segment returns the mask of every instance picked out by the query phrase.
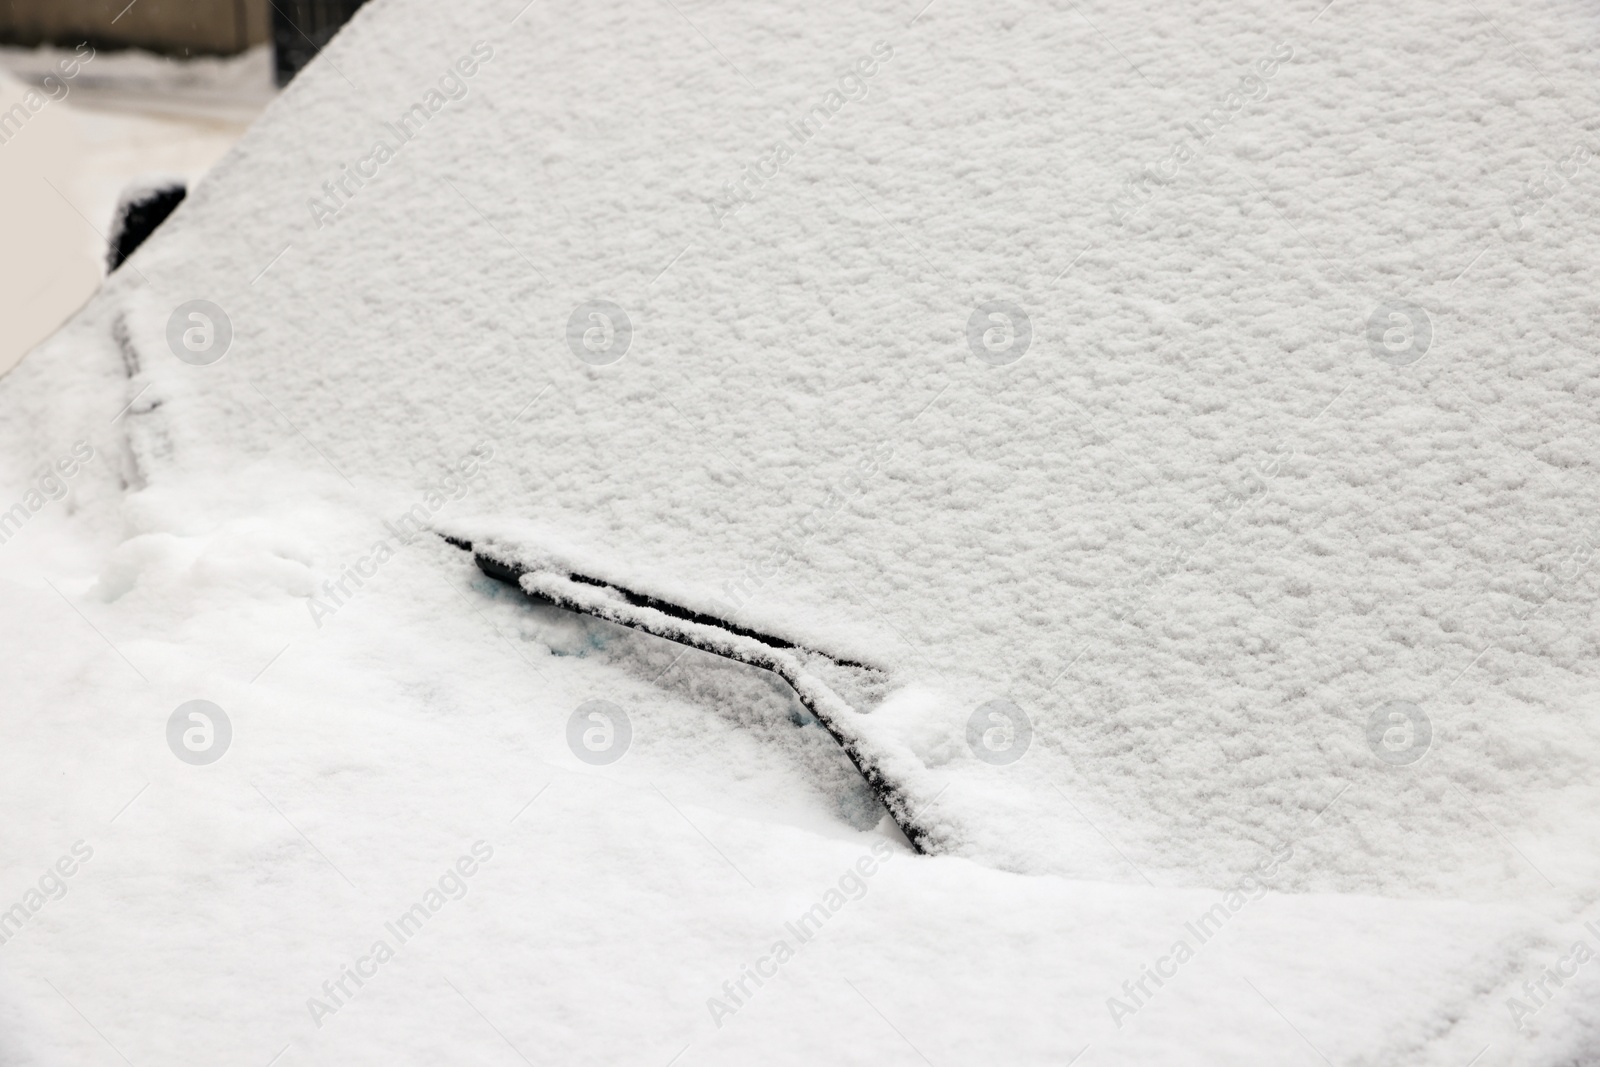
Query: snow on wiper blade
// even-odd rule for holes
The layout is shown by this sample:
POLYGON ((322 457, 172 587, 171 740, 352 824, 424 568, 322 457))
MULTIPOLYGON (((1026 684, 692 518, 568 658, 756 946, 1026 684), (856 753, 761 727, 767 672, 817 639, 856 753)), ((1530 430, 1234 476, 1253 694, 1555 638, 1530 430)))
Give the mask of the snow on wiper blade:
POLYGON ((855 722, 877 703, 888 686, 888 673, 877 667, 809 648, 589 576, 530 565, 499 549, 485 550, 459 538, 444 536, 447 542, 473 554, 475 563, 486 576, 516 587, 531 599, 604 620, 774 673, 792 688, 803 705, 837 742, 918 854, 932 852, 929 831, 918 823, 909 795, 882 770, 885 760, 855 722))

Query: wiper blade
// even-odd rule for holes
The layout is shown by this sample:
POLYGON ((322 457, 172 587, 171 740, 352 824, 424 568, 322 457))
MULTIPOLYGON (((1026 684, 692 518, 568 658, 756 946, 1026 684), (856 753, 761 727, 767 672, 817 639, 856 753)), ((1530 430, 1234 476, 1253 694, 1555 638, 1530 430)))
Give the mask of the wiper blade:
POLYGON ((930 854, 933 844, 927 829, 918 823, 909 796, 882 771, 883 756, 853 723, 888 688, 888 674, 881 668, 813 649, 590 576, 528 564, 497 545, 478 545, 446 535, 447 542, 472 553, 477 566, 487 576, 517 588, 530 599, 617 624, 777 674, 792 688, 801 702, 842 749, 918 854, 930 854))

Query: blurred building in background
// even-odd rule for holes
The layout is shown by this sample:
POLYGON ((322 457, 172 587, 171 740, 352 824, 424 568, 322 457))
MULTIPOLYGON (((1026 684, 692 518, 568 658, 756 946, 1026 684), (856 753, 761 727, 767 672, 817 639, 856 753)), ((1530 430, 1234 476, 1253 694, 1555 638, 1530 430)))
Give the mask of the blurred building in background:
POLYGON ((276 81, 279 86, 284 85, 315 56, 366 0, 274 0, 272 35, 276 81))
POLYGON ((98 50, 137 49, 171 57, 232 56, 269 41, 273 45, 275 79, 281 87, 310 61, 366 0, 133 0, 0 0, 0 46, 72 48, 86 42, 98 50))
POLYGON ((236 55, 270 39, 270 0, 138 0, 130 5, 126 0, 0 0, 0 43, 26 47, 43 45, 71 48, 85 41, 97 49, 137 48, 171 57, 236 55))

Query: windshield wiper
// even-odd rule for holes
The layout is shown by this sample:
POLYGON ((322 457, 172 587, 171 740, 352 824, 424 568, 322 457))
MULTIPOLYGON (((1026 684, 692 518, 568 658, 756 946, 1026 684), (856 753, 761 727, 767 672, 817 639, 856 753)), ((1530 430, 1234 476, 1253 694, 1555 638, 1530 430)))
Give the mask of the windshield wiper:
POLYGON ((932 844, 928 831, 917 822, 909 797, 881 770, 879 753, 852 722, 885 694, 889 684, 887 672, 871 665, 813 649, 587 575, 527 564, 503 547, 444 536, 449 543, 471 553, 483 574, 517 588, 532 600, 604 620, 774 673, 792 688, 803 705, 839 745, 918 854, 929 854, 932 844))

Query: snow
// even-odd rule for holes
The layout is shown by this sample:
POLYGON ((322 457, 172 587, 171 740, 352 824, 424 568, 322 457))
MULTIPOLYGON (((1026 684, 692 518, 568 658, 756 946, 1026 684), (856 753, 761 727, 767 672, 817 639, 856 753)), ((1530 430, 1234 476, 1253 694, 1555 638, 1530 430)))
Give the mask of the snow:
POLYGON ((1600 1044, 1594 967, 1553 982, 1580 939, 1596 947, 1595 731, 1593 310, 1592 11, 1549 2, 1483 6, 932 4, 923 9, 459 4, 445 26, 422 0, 370 3, 77 318, 0 381, 0 510, 22 500, 27 522, 3 543, 8 829, 0 903, 17 900, 80 839, 95 855, 0 951, 5 1062, 192 1059, 292 1062, 990 1062, 1548 1064, 1592 1061, 1600 1044), (887 671, 895 691, 851 717, 938 847, 914 856, 842 753, 773 676, 600 621, 532 605, 441 540, 391 529, 420 506, 430 525, 887 671), (194 767, 167 750, 168 718, 197 698, 225 709, 233 739, 222 760, 194 767), (595 700, 624 710, 632 745, 616 763, 594 764, 568 746, 569 723, 595 700), (27 489, 80 439, 95 451, 58 498, 29 509, 27 489), (1020 736, 981 709, 1020 708, 1032 738, 1020 760, 983 759, 968 738, 1020 736), (378 964, 373 946, 433 886, 442 906, 378 964), (1387 715, 1414 704, 1432 736, 1414 761, 1415 727, 1387 715), (493 852, 470 877, 440 882, 480 842, 493 852), (820 900, 829 916, 813 940, 788 930, 820 900), (630 330, 589 317, 602 301, 623 309, 630 330))
POLYGON ((20 128, 8 123, 0 154, 0 223, 12 247, 28 251, 0 262, 0 374, 8 370, 28 351, 51 334, 93 295, 104 273, 107 246, 118 203, 128 184, 148 183, 156 175, 197 179, 228 149, 267 102, 271 86, 270 57, 264 50, 231 63, 206 59, 186 66, 135 52, 0 48, 0 112, 8 112, 34 90, 38 107, 20 128))

